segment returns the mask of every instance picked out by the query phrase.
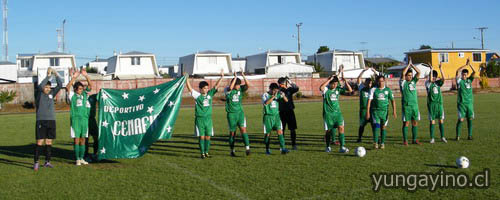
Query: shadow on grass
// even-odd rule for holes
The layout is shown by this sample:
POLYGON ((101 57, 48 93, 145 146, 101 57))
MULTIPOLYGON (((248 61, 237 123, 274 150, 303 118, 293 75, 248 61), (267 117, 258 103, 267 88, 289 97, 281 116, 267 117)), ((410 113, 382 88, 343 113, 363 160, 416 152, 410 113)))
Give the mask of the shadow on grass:
POLYGON ((28 168, 32 168, 33 167, 33 163, 24 162, 11 160, 0 158, 0 164, 5 164, 17 166, 28 168))
POLYGON ((447 168, 458 168, 455 166, 451 165, 435 164, 424 164, 425 166, 432 167, 447 168))
MULTIPOLYGON (((11 146, 0 146, 0 153, 3 154, 14 157, 25 158, 33 158, 34 156, 34 148, 35 144, 27 144, 29 145, 11 146)), ((74 151, 66 149, 59 148, 55 146, 52 146, 52 157, 56 158, 60 158, 68 160, 73 160, 74 158, 74 151)), ((45 154, 45 148, 42 148, 42 152, 39 152, 42 158, 45 154)))

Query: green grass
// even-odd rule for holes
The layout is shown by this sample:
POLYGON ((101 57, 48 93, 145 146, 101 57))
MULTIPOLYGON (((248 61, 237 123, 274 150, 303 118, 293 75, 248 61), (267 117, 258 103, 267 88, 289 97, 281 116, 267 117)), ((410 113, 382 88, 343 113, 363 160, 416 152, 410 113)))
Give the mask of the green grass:
MULTIPOLYGON (((37 173, 32 170, 35 114, 0 115, 0 199, 28 198, 63 199, 117 199, 121 197, 128 199, 321 199, 348 198, 407 198, 418 199, 433 198, 456 199, 500 199, 499 173, 500 167, 499 151, 500 115, 498 105, 500 94, 476 94, 475 100, 474 140, 456 142, 429 144, 427 113, 424 98, 419 98, 422 117, 418 138, 425 144, 419 146, 411 145, 407 147, 401 146, 401 119, 390 119, 386 150, 371 150, 371 131, 367 127, 363 145, 369 150, 364 158, 354 157, 352 152, 358 144, 354 143, 357 135, 358 119, 358 101, 341 101, 345 120, 347 147, 352 151, 348 155, 324 152, 322 115, 322 103, 298 103, 296 107, 299 151, 294 151, 287 155, 280 155, 275 133, 272 140, 273 155, 267 157, 264 153, 262 129, 262 108, 259 104, 245 106, 253 154, 249 157, 244 156, 241 138, 237 142, 238 158, 230 157, 227 141, 227 124, 223 107, 214 107, 214 123, 216 132, 211 151, 213 158, 203 160, 199 158, 197 139, 193 136, 193 108, 182 108, 171 140, 156 142, 144 157, 136 159, 121 159, 91 164, 87 166, 74 166, 72 147, 69 131, 68 113, 57 113, 57 138, 53 151, 55 169, 41 168, 37 173), (411 193, 401 189, 382 189, 379 193, 372 192, 371 172, 437 172, 440 168, 450 172, 465 172, 468 176, 481 171, 485 168, 491 168, 490 189, 438 189, 435 193, 424 189, 411 193), (458 169, 450 167, 455 165, 455 159, 462 155, 469 158, 471 165, 468 169, 458 169)), ((456 96, 445 96, 446 126, 446 138, 454 139, 456 116, 456 96)), ((467 135, 466 126, 463 126, 463 135, 467 135)))

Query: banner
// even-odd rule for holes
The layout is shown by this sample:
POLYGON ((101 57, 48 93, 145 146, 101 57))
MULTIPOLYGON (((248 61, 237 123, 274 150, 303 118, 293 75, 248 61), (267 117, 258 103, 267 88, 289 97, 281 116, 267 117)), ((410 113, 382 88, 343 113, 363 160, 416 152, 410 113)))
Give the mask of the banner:
POLYGON ((181 77, 166 83, 151 87, 129 90, 103 89, 99 92, 99 140, 98 159, 129 158, 136 158, 142 156, 154 142, 160 139, 170 139, 182 100, 182 94, 186 77, 181 77))

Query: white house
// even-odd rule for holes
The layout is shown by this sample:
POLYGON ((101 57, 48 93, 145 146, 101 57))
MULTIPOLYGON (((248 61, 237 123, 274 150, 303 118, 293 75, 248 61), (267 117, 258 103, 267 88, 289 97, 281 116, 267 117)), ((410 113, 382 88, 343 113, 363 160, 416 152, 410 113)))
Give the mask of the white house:
POLYGON ((108 61, 109 60, 96 57, 96 59, 86 64, 87 67, 92 68, 93 68, 97 69, 97 73, 105 75, 106 73, 108 62, 108 61))
MULTIPOLYGON (((388 73, 390 77, 401 77, 401 74, 406 66, 407 65, 402 65, 398 66, 394 66, 387 69, 387 75, 388 73)), ((419 77, 420 79, 424 78, 428 76, 430 72, 430 68, 428 67, 423 65, 422 63, 417 63, 419 64, 414 64, 421 72, 421 73, 419 77)), ((414 76, 416 72, 411 68, 410 68, 413 72, 414 76)))
POLYGON ((156 61, 155 55, 150 53, 146 53, 137 51, 132 51, 127 53, 122 54, 122 53, 115 55, 107 59, 108 60, 108 64, 106 68, 106 75, 111 75, 115 79, 126 79, 149 78, 153 78, 159 76, 159 73, 156 61))
POLYGON ((14 63, 6 61, 1 61, 0 64, 0 83, 10 83, 17 82, 17 65, 14 63))
POLYGON ((334 50, 326 52, 315 54, 308 57, 307 62, 312 63, 319 63, 322 68, 326 71, 332 72, 333 71, 338 71, 340 65, 344 65, 344 70, 363 69, 365 68, 364 58, 362 52, 343 50, 334 49, 334 50))
POLYGON ((233 69, 237 70, 238 72, 242 70, 242 71, 246 71, 246 58, 242 58, 238 57, 236 58, 232 58, 232 65, 233 69))
MULTIPOLYGON (((46 76, 47 69, 50 67, 57 71, 57 72, 63 80, 63 85, 66 85, 69 81, 69 68, 76 68, 76 63, 74 55, 65 53, 57 52, 48 52, 50 53, 38 54, 19 54, 16 56, 16 60, 18 76, 18 83, 31 83, 35 82, 40 83, 46 76)), ((56 84, 55 80, 51 80, 54 86, 56 84)))
POLYGON ((246 57, 246 71, 250 73, 261 74, 266 74, 266 77, 272 78, 285 76, 294 77, 310 77, 314 71, 313 66, 301 64, 301 58, 300 53, 280 50, 269 50, 269 51, 262 53, 246 57))
POLYGON ((234 70, 239 71, 239 69, 233 69, 231 59, 231 54, 229 53, 207 50, 208 51, 203 51, 192 54, 185 56, 179 58, 179 62, 178 64, 180 68, 182 74, 185 72, 191 75, 211 75, 220 74, 220 70, 224 70, 224 73, 232 73, 234 70))

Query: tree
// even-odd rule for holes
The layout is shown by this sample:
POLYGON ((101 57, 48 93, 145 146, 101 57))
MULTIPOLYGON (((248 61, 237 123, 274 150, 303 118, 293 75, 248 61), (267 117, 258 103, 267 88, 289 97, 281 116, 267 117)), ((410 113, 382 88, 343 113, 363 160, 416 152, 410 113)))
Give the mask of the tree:
POLYGON ((486 65, 485 69, 483 69, 486 74, 487 77, 491 78, 500 77, 500 62, 496 61, 491 61, 486 65))
POLYGON ((424 49, 431 49, 433 48, 429 45, 421 45, 419 49, 421 50, 424 49))
POLYGON ((317 51, 317 53, 327 52, 330 51, 329 47, 327 46, 320 46, 317 51))
POLYGON ((14 99, 17 95, 17 92, 13 91, 1 91, 0 94, 0 109, 1 109, 3 104, 6 103, 8 103, 14 100, 14 99))

